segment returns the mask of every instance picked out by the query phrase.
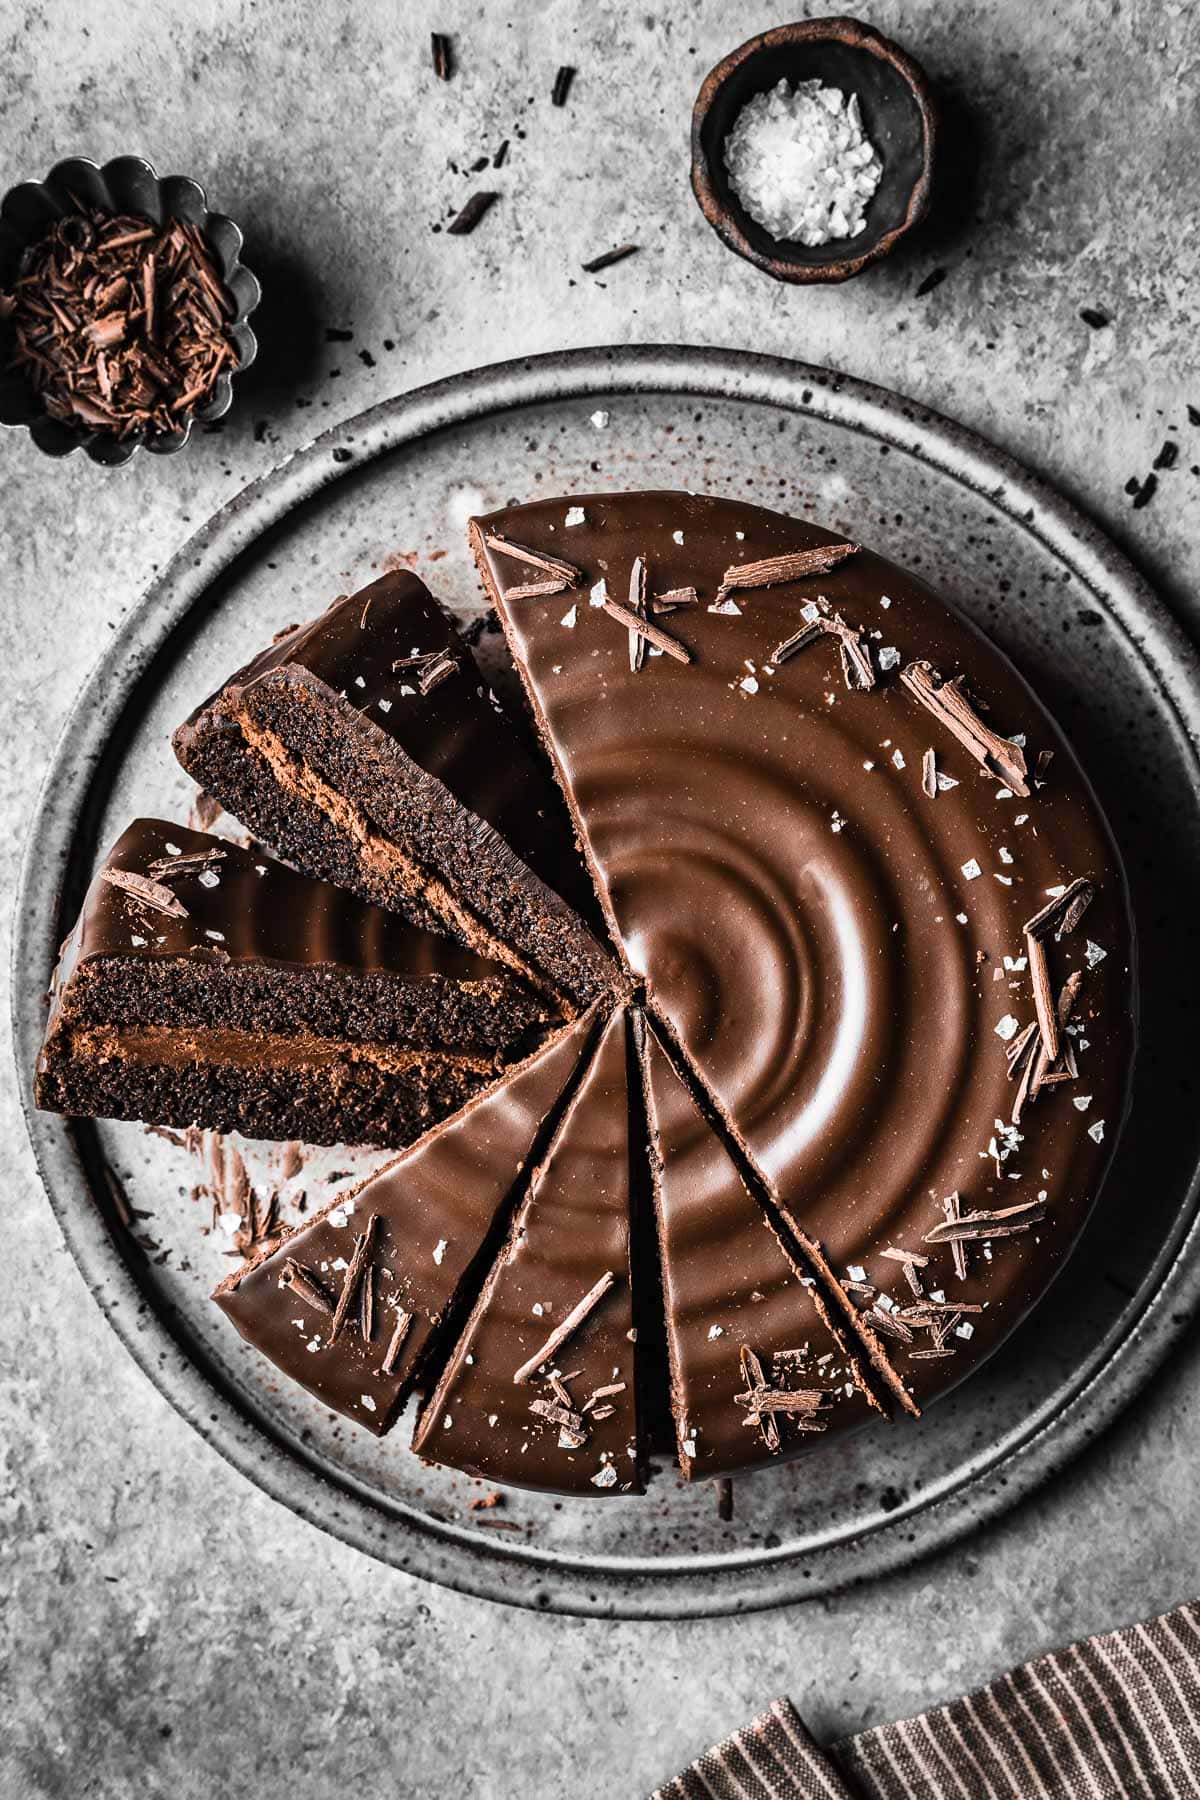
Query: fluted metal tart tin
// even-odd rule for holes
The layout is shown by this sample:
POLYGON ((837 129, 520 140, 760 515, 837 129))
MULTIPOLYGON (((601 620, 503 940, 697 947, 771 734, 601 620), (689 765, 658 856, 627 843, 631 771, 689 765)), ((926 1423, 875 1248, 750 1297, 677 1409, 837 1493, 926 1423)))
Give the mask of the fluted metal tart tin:
MULTIPOLYGON (((43 789, 18 899, 13 972, 14 1043, 34 1148, 52 1207, 87 1287, 147 1376, 216 1450, 294 1512, 372 1555, 424 1578, 512 1604, 583 1614, 671 1618, 766 1607, 888 1573, 985 1525, 1065 1465, 1149 1380, 1200 1298, 1200 1084, 1189 1046, 1200 1011, 1200 980, 1184 898, 1200 888, 1200 668, 1192 648, 1124 556, 1064 499, 977 437, 900 397, 818 368, 722 350, 625 348, 572 351, 470 372, 383 404, 324 436, 232 501, 189 541, 118 633, 80 695, 43 789), (645 1498, 600 1505, 517 1492, 497 1511, 469 1512, 478 1485, 413 1457, 404 1421, 382 1442, 334 1417, 243 1345, 206 1296, 232 1264, 191 1189, 201 1174, 185 1152, 131 1124, 69 1123, 31 1111, 28 1092, 43 1023, 43 985, 99 852, 135 814, 184 817, 191 791, 164 751, 170 728, 272 633, 387 565, 413 565, 464 619, 482 605, 465 543, 464 519, 524 493, 703 485, 817 519, 912 567, 980 623, 1013 656, 1066 729, 1095 783, 1129 867, 1142 951, 1142 1040, 1131 1120, 1092 1222, 1056 1287, 1001 1352, 918 1423, 881 1427, 735 1483, 734 1519, 721 1521, 710 1486, 683 1487, 665 1464, 645 1498), (141 1215, 122 1226, 104 1170, 108 1165, 141 1215)), ((304 1171, 314 1202, 325 1195, 324 1174, 361 1172, 381 1155, 322 1151, 304 1171)), ((480 649, 504 684, 501 640, 485 635, 480 649)), ((266 1171, 267 1146, 250 1146, 250 1162, 266 1171)))
POLYGON ((154 455, 173 454, 186 447, 195 423, 207 424, 226 415, 232 402, 233 380, 256 360, 257 341, 248 319, 261 301, 261 286, 241 260, 244 234, 231 217, 210 210, 205 190, 196 180, 181 176, 160 177, 151 163, 141 157, 123 156, 101 165, 80 156, 58 162, 43 181, 26 181, 8 191, 0 202, 0 290, 12 282, 25 251, 43 237, 58 219, 86 204, 111 214, 128 213, 143 215, 159 225, 172 216, 197 226, 211 250, 222 281, 236 308, 228 326, 237 354, 237 366, 220 371, 210 397, 194 409, 178 431, 119 440, 106 431, 54 419, 46 414, 38 397, 19 371, 0 365, 0 424, 24 428, 43 452, 57 458, 82 447, 91 461, 111 467, 126 463, 141 446, 154 455))

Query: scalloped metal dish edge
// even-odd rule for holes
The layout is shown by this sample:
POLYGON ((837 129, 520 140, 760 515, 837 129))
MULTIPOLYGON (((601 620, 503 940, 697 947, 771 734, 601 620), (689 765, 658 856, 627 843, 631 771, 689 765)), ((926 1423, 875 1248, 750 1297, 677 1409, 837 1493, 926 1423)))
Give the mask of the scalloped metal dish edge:
POLYGON ((17 895, 13 956, 13 1033, 22 1103, 38 1167, 64 1238, 90 1292, 143 1372, 184 1418, 237 1469, 301 1517, 397 1568, 467 1593, 542 1610, 634 1618, 681 1618, 759 1609, 831 1591, 911 1563, 994 1518, 1061 1468, 1120 1411, 1165 1355, 1200 1293, 1200 1170, 1194 1177, 1173 1233, 1117 1322, 1086 1363, 1015 1433, 990 1448, 952 1482, 851 1532, 827 1532, 803 1548, 593 1564, 524 1545, 499 1544, 401 1507, 389 1511, 343 1476, 336 1481, 275 1436, 269 1419, 252 1416, 189 1357, 165 1317, 146 1309, 146 1296, 96 1205, 78 1202, 88 1181, 75 1135, 65 1122, 33 1111, 28 1078, 40 1039, 42 1014, 23 970, 47 968, 55 951, 56 891, 109 736, 157 648, 219 574, 268 527, 358 466, 436 430, 525 405, 630 392, 736 398, 819 418, 877 437, 978 492, 1070 567, 1151 673, 1171 710, 1200 804, 1200 663, 1192 646, 1139 575, 1103 533, 1044 483, 975 435, 908 400, 835 372, 745 352, 643 346, 553 353, 463 373, 383 403, 327 432, 225 505, 184 545, 113 640, 82 690, 63 732, 41 792, 17 895), (353 439, 352 460, 333 458, 353 439))

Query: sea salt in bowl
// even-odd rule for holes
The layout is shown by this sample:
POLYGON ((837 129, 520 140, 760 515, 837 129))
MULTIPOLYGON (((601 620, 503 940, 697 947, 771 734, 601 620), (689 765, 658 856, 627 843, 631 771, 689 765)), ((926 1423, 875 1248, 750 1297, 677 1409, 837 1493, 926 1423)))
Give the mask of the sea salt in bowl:
POLYGON ((887 254, 926 213, 931 193, 936 136, 935 106, 925 73, 901 48, 858 20, 841 17, 805 21, 775 28, 748 41, 718 64, 707 76, 696 99, 692 123, 692 186, 702 211, 721 239, 741 256, 778 280, 799 283, 844 281, 887 254), (782 79, 792 88, 811 80, 857 98, 864 134, 882 162, 882 176, 866 204, 864 227, 854 235, 814 245, 774 236, 745 209, 731 181, 725 154, 727 140, 748 101, 775 88, 782 79))

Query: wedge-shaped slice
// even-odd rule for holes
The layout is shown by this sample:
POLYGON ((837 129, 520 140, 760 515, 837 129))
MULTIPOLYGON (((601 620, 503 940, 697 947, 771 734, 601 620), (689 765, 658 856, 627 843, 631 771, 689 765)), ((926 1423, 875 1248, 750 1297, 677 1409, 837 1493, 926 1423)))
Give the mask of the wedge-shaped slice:
POLYGON ((522 1168, 547 1144, 575 1072, 597 1027, 593 1012, 583 1016, 491 1090, 386 1167, 228 1277, 212 1296, 247 1341, 326 1404, 383 1436, 416 1383, 422 1379, 434 1341, 457 1303, 474 1296, 503 1228, 505 1203, 518 1186, 522 1168))
POLYGON ((639 1034, 646 1093, 653 1191, 659 1236, 674 1415, 680 1465, 687 1479, 732 1475, 774 1458, 786 1458, 819 1444, 824 1435, 867 1421, 876 1406, 842 1332, 832 1323, 819 1292, 785 1249, 652 1033, 639 1034))
POLYGON ((617 1012, 606 1027, 596 1055, 575 1094, 460 1339, 418 1422, 413 1447, 424 1456, 500 1483, 585 1495, 641 1491, 630 1268, 630 1154, 625 1015, 617 1012))
POLYGON ((36 1077, 36 1103, 45 1110, 241 1132, 253 1137, 301 1138, 311 1143, 384 1142, 398 1149, 462 1104, 537 1040, 549 1017, 546 1003, 505 969, 456 943, 225 840, 160 821, 139 820, 113 846, 88 892, 55 974, 48 1027, 36 1077))
POLYGON ((461 636, 415 575, 402 572, 384 576, 357 594, 341 597, 313 622, 294 628, 236 673, 175 732, 173 747, 186 770, 261 839, 303 870, 431 925, 450 930, 468 945, 584 1005, 611 986, 616 970, 575 909, 597 913, 551 773, 531 755, 498 708, 461 636))

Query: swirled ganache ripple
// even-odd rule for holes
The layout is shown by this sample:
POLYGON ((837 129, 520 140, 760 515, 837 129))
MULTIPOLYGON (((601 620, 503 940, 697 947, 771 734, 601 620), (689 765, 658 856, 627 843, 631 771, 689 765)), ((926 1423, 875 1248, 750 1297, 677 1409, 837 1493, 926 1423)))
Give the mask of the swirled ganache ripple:
POLYGON ((472 522, 472 545, 569 804, 611 928, 656 1020, 794 1240, 822 1267, 895 1394, 911 1407, 945 1390, 991 1352, 1044 1291, 1076 1240, 1104 1176, 1126 1109, 1134 1035, 1133 930, 1120 860, 1089 784, 1058 729, 1008 660, 953 609, 893 563, 817 527, 735 501, 676 492, 542 499, 472 522), (552 562, 566 571, 546 593, 529 572, 552 562))
POLYGON ((444 931, 564 997, 576 1009, 611 991, 618 971, 579 914, 596 912, 560 798, 548 771, 504 717, 453 622, 414 575, 399 570, 333 602, 317 619, 287 631, 223 684, 174 734, 175 753, 186 770, 260 839, 305 871, 444 931))
POLYGON ((50 1013, 34 1086, 39 1107, 69 1114, 133 1119, 313 1142, 386 1142, 397 1149, 471 1097, 534 1044, 554 1017, 544 1002, 503 967, 450 940, 222 838, 157 820, 138 820, 113 845, 92 883, 53 977, 50 1013))

